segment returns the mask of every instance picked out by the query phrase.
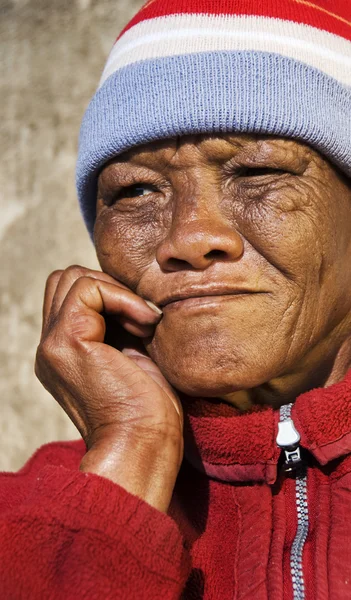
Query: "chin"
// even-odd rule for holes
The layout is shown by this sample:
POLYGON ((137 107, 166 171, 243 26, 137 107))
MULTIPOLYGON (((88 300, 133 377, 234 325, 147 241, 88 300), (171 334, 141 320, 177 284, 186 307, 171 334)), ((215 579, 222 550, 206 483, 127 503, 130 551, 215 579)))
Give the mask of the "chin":
POLYGON ((275 360, 270 348, 259 348, 251 343, 239 343, 228 335, 205 336, 193 335, 189 337, 183 334, 179 340, 177 335, 171 336, 164 336, 160 330, 146 346, 148 353, 174 388, 188 396, 197 397, 220 397, 241 390, 247 390, 258 387, 277 376, 281 361, 275 360), (269 355, 269 362, 261 359, 269 355))

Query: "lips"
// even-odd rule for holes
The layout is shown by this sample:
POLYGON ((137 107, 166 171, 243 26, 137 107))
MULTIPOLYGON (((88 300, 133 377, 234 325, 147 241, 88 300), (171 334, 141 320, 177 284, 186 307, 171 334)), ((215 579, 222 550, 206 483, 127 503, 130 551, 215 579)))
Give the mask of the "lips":
POLYGON ((203 289, 205 288, 199 289, 193 288, 188 291, 179 292, 165 296, 157 303, 160 307, 164 307, 168 305, 173 303, 191 299, 197 299, 201 300, 201 298, 210 300, 211 298, 215 299, 215 297, 232 296, 239 295, 263 293, 263 291, 244 288, 240 288, 230 289, 226 288, 222 289, 203 289))

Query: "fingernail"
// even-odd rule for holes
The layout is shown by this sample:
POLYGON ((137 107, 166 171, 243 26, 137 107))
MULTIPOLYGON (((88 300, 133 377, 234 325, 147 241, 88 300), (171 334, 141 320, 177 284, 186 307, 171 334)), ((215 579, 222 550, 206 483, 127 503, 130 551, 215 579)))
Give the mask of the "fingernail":
POLYGON ((146 304, 155 312, 160 315, 164 314, 163 313, 162 310, 158 308, 155 304, 148 300, 145 300, 146 304))

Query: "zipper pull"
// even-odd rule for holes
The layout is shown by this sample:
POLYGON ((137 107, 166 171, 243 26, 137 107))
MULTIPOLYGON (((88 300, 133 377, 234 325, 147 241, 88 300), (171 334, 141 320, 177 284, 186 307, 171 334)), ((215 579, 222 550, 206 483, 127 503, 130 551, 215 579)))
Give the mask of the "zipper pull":
POLYGON ((287 410, 281 412, 281 420, 278 424, 278 433, 276 439, 277 445, 285 451, 285 464, 288 470, 292 470, 302 463, 299 444, 300 440, 300 434, 296 429, 293 421, 290 416, 285 417, 287 410))

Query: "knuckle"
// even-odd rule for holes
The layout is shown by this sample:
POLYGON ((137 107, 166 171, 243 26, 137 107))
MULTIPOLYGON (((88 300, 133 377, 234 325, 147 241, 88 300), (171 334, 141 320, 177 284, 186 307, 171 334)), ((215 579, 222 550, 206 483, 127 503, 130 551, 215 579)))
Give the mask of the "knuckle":
POLYGON ((60 279, 63 273, 63 270, 61 270, 57 269, 50 273, 50 274, 47 279, 47 285, 54 283, 58 283, 59 279, 60 279))
POLYGON ((75 265, 71 265, 65 269, 65 275, 69 276, 72 279, 77 279, 82 276, 83 276, 87 273, 88 269, 82 266, 74 264, 75 265))
POLYGON ((62 340, 58 340, 53 336, 49 335, 37 347, 35 362, 35 373, 41 381, 48 371, 53 372, 59 372, 64 371, 67 365, 70 361, 70 355, 68 346, 62 340))
POLYGON ((88 314, 82 313, 74 313, 74 319, 70 319, 70 325, 66 329, 65 335, 69 344, 74 344, 79 343, 79 340, 83 337, 86 332, 90 330, 92 326, 95 322, 95 318, 88 314))
POLYGON ((83 277, 86 277, 88 270, 78 265, 71 265, 64 270, 61 275, 64 286, 72 287, 76 282, 78 280, 83 277))
POLYGON ((80 276, 70 283, 65 299, 61 307, 60 312, 63 317, 68 318, 72 321, 73 315, 75 319, 78 312, 78 314, 83 310, 85 310, 81 303, 87 298, 94 295, 95 288, 96 284, 94 279, 84 275, 80 276))
POLYGON ((73 284, 71 289, 76 292, 88 291, 89 289, 96 288, 97 284, 97 282, 94 278, 90 277, 86 274, 85 274, 78 277, 73 284))
MULTIPOLYGON (((94 342, 100 341, 104 338, 105 330, 105 323, 103 319, 100 315, 83 315, 78 315, 78 318, 71 325, 67 334, 67 343, 71 351, 81 356, 87 356, 93 352, 94 342)), ((101 350, 96 349, 97 353, 101 352, 101 350)))
POLYGON ((56 353, 55 350, 55 346, 50 336, 41 341, 37 348, 36 357, 36 364, 40 364, 54 361, 56 353))
POLYGON ((35 374, 39 381, 46 387, 45 383, 47 378, 48 372, 50 369, 51 360, 48 359, 48 355, 46 347, 42 342, 37 348, 35 360, 34 369, 35 374))
POLYGON ((77 285, 95 284, 95 280, 87 274, 82 274, 78 276, 76 280, 77 285))
POLYGON ((42 344, 40 344, 37 349, 36 354, 34 366, 34 371, 37 378, 38 378, 42 383, 45 375, 47 362, 44 356, 45 354, 43 351, 42 344))

